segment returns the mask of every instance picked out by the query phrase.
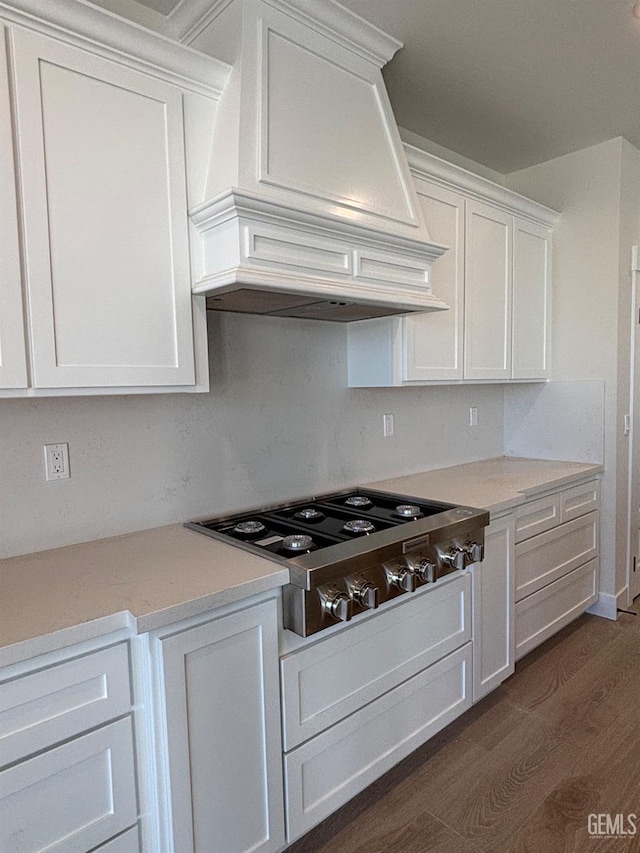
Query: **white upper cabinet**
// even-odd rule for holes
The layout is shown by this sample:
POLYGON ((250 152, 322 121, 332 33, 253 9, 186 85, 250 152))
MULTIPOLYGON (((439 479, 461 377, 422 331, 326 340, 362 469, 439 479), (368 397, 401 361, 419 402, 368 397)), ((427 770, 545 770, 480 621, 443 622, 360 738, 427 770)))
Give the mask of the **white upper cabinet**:
POLYGON ((5 37, 5 28, 0 21, 0 197, 2 201, 0 208, 0 388, 25 388, 27 384, 26 347, 24 331, 16 192, 9 93, 9 84, 5 37))
POLYGON ((514 379, 547 378, 549 367, 551 236, 549 230, 522 219, 515 218, 513 234, 513 327, 512 373, 514 379))
POLYGON ((467 200, 466 205, 466 227, 465 327, 464 334, 465 346, 464 379, 509 379, 511 374, 512 247, 512 216, 485 204, 467 200))
POLYGON ((351 387, 466 382, 538 381, 548 378, 550 338, 551 238, 558 213, 435 157, 406 146, 426 224, 433 239, 450 247, 432 266, 433 288, 450 307, 448 312, 367 321, 349 326, 349 383, 351 387))
POLYGON ((173 86, 51 39, 18 28, 11 33, 15 65, 16 116, 23 204, 26 281, 32 339, 33 385, 39 387, 158 385, 190 385, 195 381, 190 290, 182 109, 182 93, 173 86))
POLYGON ((113 393, 173 390, 207 390, 206 323, 203 300, 192 298, 189 244, 188 197, 197 198, 202 158, 192 132, 210 139, 217 105, 229 68, 213 59, 201 56, 85 4, 39 4, 32 0, 20 0, 20 9, 2 8, 0 56, 0 185, 3 200, 0 225, 0 396, 113 393))
POLYGON ((416 315, 406 322, 406 380, 411 381, 463 379, 463 336, 464 288, 464 200, 463 195, 416 178, 417 195, 432 239, 436 242, 448 246, 448 250, 432 267, 431 276, 433 289, 449 307, 449 310, 430 315, 424 314, 416 315))

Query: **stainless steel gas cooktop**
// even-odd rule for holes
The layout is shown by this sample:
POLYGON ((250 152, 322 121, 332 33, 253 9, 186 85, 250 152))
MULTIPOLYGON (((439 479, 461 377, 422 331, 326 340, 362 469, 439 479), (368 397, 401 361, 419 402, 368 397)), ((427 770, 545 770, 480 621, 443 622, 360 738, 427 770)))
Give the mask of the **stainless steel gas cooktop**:
POLYGON ((284 626, 304 637, 340 622, 349 621, 355 615, 375 609, 383 602, 408 593, 449 573, 462 570, 483 558, 484 528, 489 522, 488 511, 363 489, 354 489, 238 514, 187 523, 187 527, 262 555, 290 567, 290 584, 284 588, 284 626))

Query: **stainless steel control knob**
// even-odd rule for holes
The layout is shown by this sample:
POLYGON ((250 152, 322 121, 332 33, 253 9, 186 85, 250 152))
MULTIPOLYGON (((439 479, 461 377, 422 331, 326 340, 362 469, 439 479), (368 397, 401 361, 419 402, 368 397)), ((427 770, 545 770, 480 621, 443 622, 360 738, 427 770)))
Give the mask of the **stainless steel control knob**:
POLYGON ((353 596, 356 602, 367 609, 375 609, 379 606, 380 592, 379 588, 369 581, 365 581, 353 588, 353 596))
POLYGON ((411 558, 411 564, 414 571, 420 581, 424 583, 433 582, 436 577, 436 566, 432 561, 425 557, 411 558))
POLYGON ((464 549, 457 547, 451 547, 448 553, 447 553, 442 556, 443 561, 452 568, 456 570, 464 569, 468 563, 468 555, 464 549))
POLYGON ((415 573, 409 568, 399 568, 391 577, 391 582, 398 588, 406 592, 414 592, 417 586, 417 579, 415 573))
POLYGON ((350 621, 353 614, 353 601, 346 593, 338 592, 326 599, 324 605, 327 612, 332 616, 339 621, 350 621))
POLYGON ((484 557, 484 545, 471 541, 466 545, 465 550, 469 557, 469 562, 473 563, 482 561, 484 557))

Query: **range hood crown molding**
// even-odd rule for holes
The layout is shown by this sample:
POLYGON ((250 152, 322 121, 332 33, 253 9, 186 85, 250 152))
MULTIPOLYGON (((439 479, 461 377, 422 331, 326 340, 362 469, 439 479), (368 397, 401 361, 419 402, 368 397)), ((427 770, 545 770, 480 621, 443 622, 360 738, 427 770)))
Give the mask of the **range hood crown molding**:
MULTIPOLYGON (((281 311, 283 293, 309 301, 315 295, 320 299, 386 309, 388 314, 444 309, 448 307, 430 291, 430 266, 446 249, 431 242, 380 70, 400 44, 331 0, 220 0, 197 21, 186 18, 186 0, 173 17, 190 27, 188 37, 193 48, 233 61, 233 68, 217 108, 208 164, 199 170, 207 182, 201 193, 193 195, 190 212, 193 234, 194 293, 220 296, 233 290, 246 295, 251 312, 270 313, 266 295, 273 292, 275 311, 281 311)), ((238 297, 210 300, 217 310, 244 310, 238 297)), ((378 310, 369 314, 351 309, 342 312, 345 320, 384 315, 378 310)), ((204 9, 199 0, 194 0, 189 10, 204 9)))
MULTIPOLYGON (((318 29, 324 30, 326 34, 380 67, 390 61, 397 51, 403 47, 402 43, 333 0, 264 0, 268 5, 318 29)), ((166 17, 162 32, 186 44, 192 44, 234 0, 218 0, 213 3, 209 0, 182 0, 166 17)))
POLYGON ((392 247, 425 259, 432 263, 444 254, 449 248, 445 245, 423 241, 419 239, 370 227, 358 222, 347 222, 339 215, 323 214, 267 199, 256 193, 230 188, 214 198, 191 209, 188 214, 197 231, 202 234, 209 230, 242 216, 259 218, 262 222, 286 226, 306 226, 322 236, 329 238, 335 237, 337 223, 342 234, 366 243, 370 247, 384 250, 392 247))

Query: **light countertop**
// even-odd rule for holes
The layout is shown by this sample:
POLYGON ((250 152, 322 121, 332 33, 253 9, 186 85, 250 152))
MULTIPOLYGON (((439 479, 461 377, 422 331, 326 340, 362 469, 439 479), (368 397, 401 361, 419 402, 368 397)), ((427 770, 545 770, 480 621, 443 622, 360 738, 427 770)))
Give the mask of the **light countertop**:
POLYGON ((551 489, 560 488, 590 476, 595 476, 603 470, 601 465, 587 463, 567 462, 509 457, 498 457, 366 484, 371 488, 414 497, 487 509, 494 514, 504 512, 524 502, 527 498, 551 489))
POLYGON ((138 532, 7 559, 0 561, 0 666, 127 627, 136 633, 142 633, 288 583, 288 569, 272 561, 174 524, 138 532))
MULTIPOLYGON (((173 524, 136 533, 0 560, 0 665, 6 665, 126 627, 140 634, 286 584, 289 570, 273 561, 173 524)), ((500 457, 371 483, 369 487, 424 499, 488 508, 493 514, 509 510, 533 495, 598 474, 603 469, 600 465, 500 457)))

